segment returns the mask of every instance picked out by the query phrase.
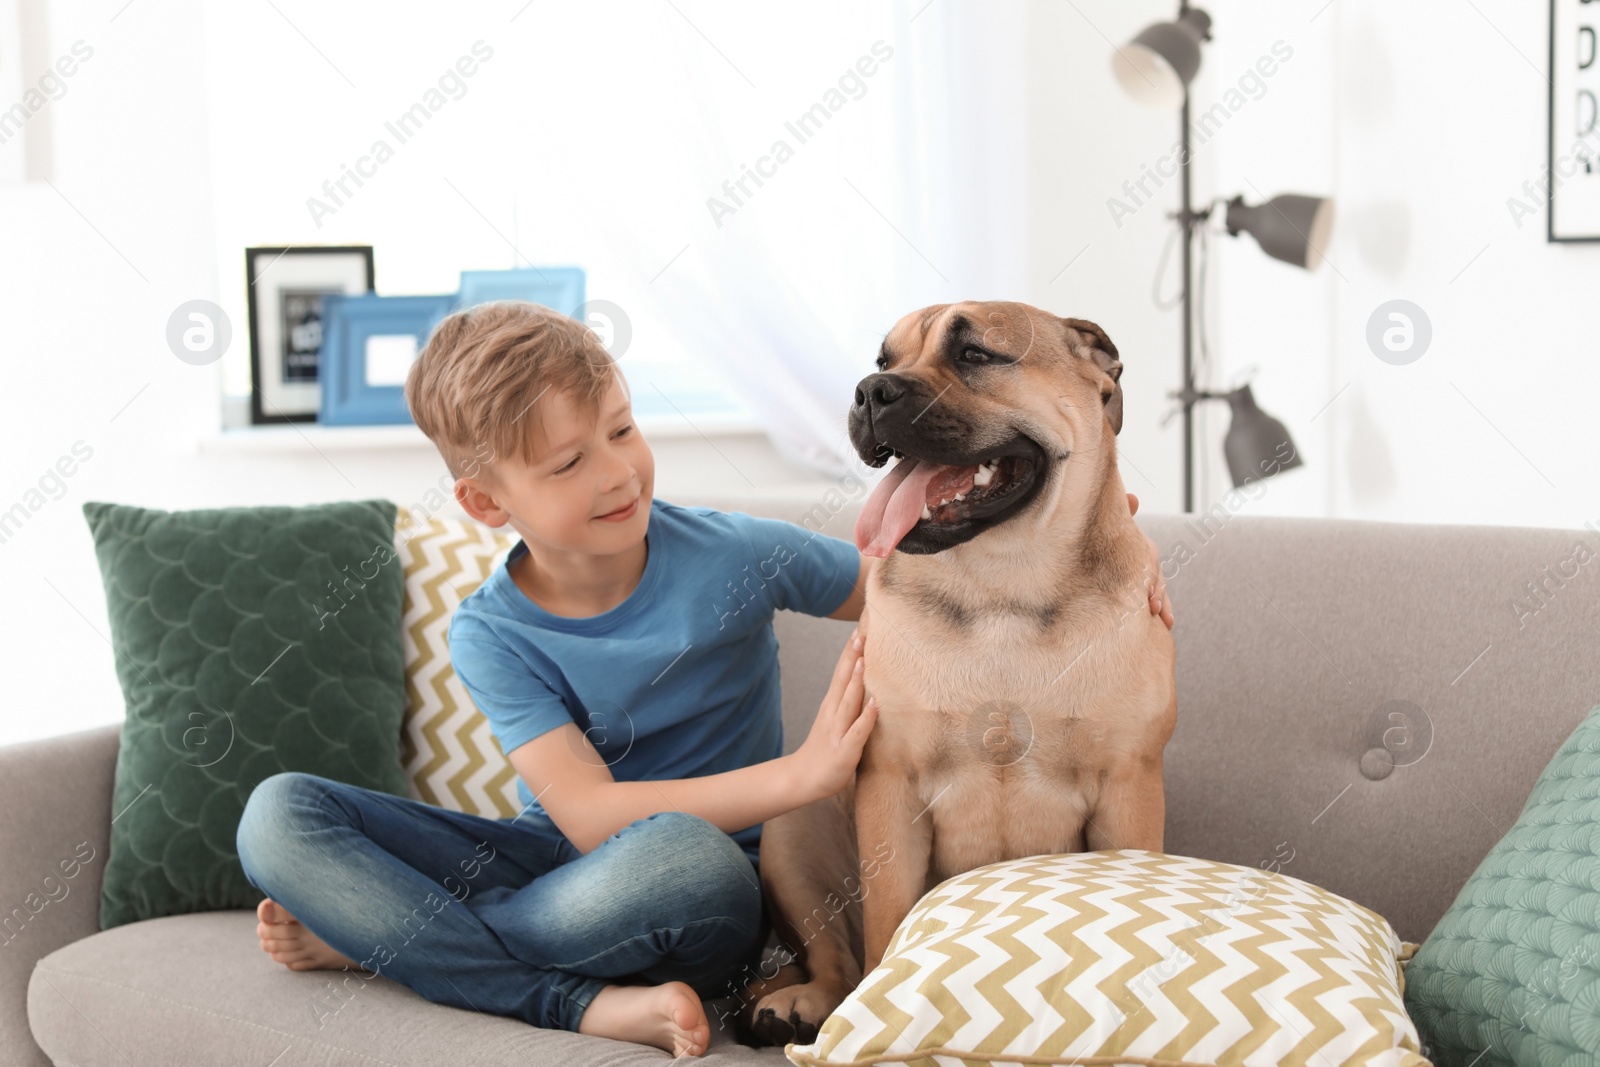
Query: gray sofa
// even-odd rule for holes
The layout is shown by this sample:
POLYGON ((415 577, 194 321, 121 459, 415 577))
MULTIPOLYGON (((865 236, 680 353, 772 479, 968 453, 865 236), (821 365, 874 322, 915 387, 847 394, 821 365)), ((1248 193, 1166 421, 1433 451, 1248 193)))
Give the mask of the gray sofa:
MULTIPOLYGON (((1141 514, 1137 520, 1162 550, 1175 609, 1179 719, 1166 759, 1167 851, 1277 869, 1348 896, 1387 917, 1404 940, 1424 939, 1482 856, 1511 825, 1543 765, 1600 696, 1600 565, 1567 564, 1579 539, 1600 551, 1600 537, 1588 531, 1375 523, 1252 516, 1218 507, 1209 515, 1141 514)), ((118 728, 109 726, 0 750, 0 918, 11 916, 0 950, 0 1066, 260 1065, 619 1064, 660 1062, 660 1051, 435 1005, 383 977, 366 984, 319 1030, 331 972, 289 972, 258 951, 252 911, 239 910, 163 918, 97 932, 99 878, 106 853, 118 728), (95 854, 36 915, 14 911, 85 841, 95 854)), ((851 623, 780 613, 776 626, 781 648, 787 743, 802 741, 851 623)), ((707 1061, 786 1063, 780 1049, 746 1049, 715 1024, 731 1000, 708 1004, 714 1035, 707 1061)), ((691 502, 796 520, 828 513, 812 500, 773 499, 758 506, 711 499, 691 502)), ((822 532, 849 539, 860 499, 835 509, 822 532)))

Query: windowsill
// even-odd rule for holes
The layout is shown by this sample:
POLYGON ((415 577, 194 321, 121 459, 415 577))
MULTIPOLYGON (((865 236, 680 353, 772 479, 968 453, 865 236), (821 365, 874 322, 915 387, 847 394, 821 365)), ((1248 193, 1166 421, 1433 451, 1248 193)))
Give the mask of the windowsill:
MULTIPOLYGON (((197 451, 203 454, 224 455, 259 455, 279 453, 434 450, 433 443, 413 424, 378 426, 327 426, 314 423, 289 423, 242 427, 216 431, 201 436, 196 442, 197 451)), ((695 416, 692 421, 683 416, 635 419, 641 432, 650 439, 709 437, 764 433, 763 428, 745 417, 695 416)))

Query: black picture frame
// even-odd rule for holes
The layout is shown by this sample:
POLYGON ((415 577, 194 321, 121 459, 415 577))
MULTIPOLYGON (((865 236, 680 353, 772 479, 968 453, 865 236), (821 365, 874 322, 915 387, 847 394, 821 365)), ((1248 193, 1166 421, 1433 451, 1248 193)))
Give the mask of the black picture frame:
MULTIPOLYGON (((1591 53, 1591 63, 1572 69, 1565 65, 1558 66, 1558 31, 1564 20, 1559 16, 1565 7, 1575 19, 1590 0, 1549 0, 1549 22, 1547 124, 1547 153, 1545 179, 1549 183, 1546 207, 1546 243, 1600 243, 1600 219, 1586 226, 1558 223, 1558 197, 1561 184, 1569 180, 1558 171, 1556 156, 1556 124, 1558 93, 1571 91, 1576 87, 1567 85, 1562 72, 1572 73, 1577 69, 1588 70, 1592 68, 1600 76, 1600 54, 1591 53)), ((1585 133, 1579 139, 1590 138, 1592 169, 1586 176, 1591 184, 1583 189, 1591 196, 1600 196, 1600 137, 1585 133)), ((1600 7, 1588 16, 1593 22, 1584 26, 1574 26, 1581 31, 1587 30, 1592 48, 1600 34, 1600 7)), ((1595 131, 1600 134, 1600 124, 1595 131)))
POLYGON ((373 245, 302 245, 294 246, 253 246, 245 248, 245 268, 251 367, 251 425, 316 422, 321 400, 317 390, 305 388, 316 382, 315 355, 299 354, 299 365, 292 375, 289 369, 297 363, 294 352, 267 352, 294 341, 286 341, 284 294, 299 301, 297 316, 313 310, 307 300, 324 292, 354 292, 353 286, 364 286, 360 291, 375 292, 375 265, 373 245), (291 384, 302 397, 296 402, 273 400, 265 387, 269 373, 274 379, 275 390, 291 384), (295 267, 309 268, 301 272, 320 275, 322 280, 312 283, 295 277, 295 267), (326 280, 341 266, 348 271, 338 285, 326 280), (327 257, 342 257, 352 262, 336 265, 327 257), (278 269, 278 281, 271 279, 269 272, 286 264, 289 269, 278 269), (275 342, 268 347, 263 334, 271 334, 275 342), (262 293, 262 285, 270 286, 270 292, 262 293), (274 318, 268 330, 266 316, 274 318))

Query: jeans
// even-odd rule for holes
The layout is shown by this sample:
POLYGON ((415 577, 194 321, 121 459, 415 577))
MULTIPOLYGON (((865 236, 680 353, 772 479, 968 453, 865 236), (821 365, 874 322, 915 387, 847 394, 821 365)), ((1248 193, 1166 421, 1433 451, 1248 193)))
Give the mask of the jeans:
MULTIPOLYGON (((686 982, 707 1000, 735 994, 743 987, 738 978, 759 966, 770 930, 761 895, 758 868, 730 836, 700 816, 677 811, 658 812, 622 828, 585 855, 541 812, 496 819, 472 815, 302 772, 281 772, 260 781, 248 798, 235 839, 247 879, 329 945, 368 971, 394 980, 433 1002, 521 1019, 539 1027, 576 1031, 591 1000, 607 985, 686 982)), ((347 970, 346 989, 371 977, 347 970)), ((332 1015, 343 1003, 335 998, 320 1014, 332 1015)))

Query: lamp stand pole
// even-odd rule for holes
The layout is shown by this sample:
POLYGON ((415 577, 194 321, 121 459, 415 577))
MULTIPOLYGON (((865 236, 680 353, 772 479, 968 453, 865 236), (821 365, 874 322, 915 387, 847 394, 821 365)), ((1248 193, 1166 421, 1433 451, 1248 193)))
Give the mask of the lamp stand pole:
MULTIPOLYGON (((1181 131, 1181 206, 1179 221, 1183 231, 1182 300, 1183 400, 1183 512, 1193 511, 1193 406, 1195 402, 1192 366, 1192 309, 1191 276, 1193 225, 1191 202, 1190 95, 1186 84, 1180 115, 1181 131)), ((1187 2, 1180 2, 1180 19, 1188 8, 1187 2)))
MULTIPOLYGON (((1179 211, 1168 215, 1177 219, 1182 229, 1183 258, 1182 273, 1183 344, 1183 389, 1169 395, 1181 400, 1183 417, 1183 511, 1193 511, 1194 477, 1194 439, 1193 406, 1202 399, 1227 399, 1227 394, 1196 391, 1193 373, 1193 335, 1192 250, 1194 227, 1208 220, 1212 210, 1209 204, 1205 211, 1197 213, 1192 208, 1190 121, 1190 93, 1185 85, 1180 117, 1180 144, 1181 206, 1179 211)), ((1180 0, 1179 18, 1189 11, 1187 0, 1180 0)))
MULTIPOLYGON (((1193 64, 1180 60, 1183 71, 1174 70, 1184 85, 1180 113, 1180 171, 1181 203, 1178 211, 1167 214, 1182 227, 1182 389, 1167 395, 1180 401, 1183 419, 1183 512, 1194 511, 1194 481, 1195 433, 1193 408, 1200 400, 1221 399, 1229 402, 1235 416, 1224 443, 1231 475, 1238 478, 1238 468, 1254 456, 1235 454, 1251 452, 1261 433, 1288 436, 1281 423, 1257 410, 1247 384, 1229 393, 1196 390, 1193 358, 1195 315, 1193 284, 1193 248, 1195 228, 1209 219, 1220 201, 1212 199, 1202 211, 1196 212, 1192 204, 1192 157, 1189 83, 1198 68, 1198 56, 1193 64)), ((1160 44, 1161 32, 1197 32, 1201 41, 1210 39, 1210 17, 1184 0, 1179 0, 1178 23, 1183 24, 1191 13, 1197 16, 1187 29, 1174 31, 1166 23, 1150 27, 1134 43, 1141 44, 1146 35, 1156 31, 1155 43, 1160 44)), ((1226 231, 1232 237, 1245 228, 1263 240, 1246 222, 1235 224, 1234 209, 1243 207, 1241 197, 1227 202, 1226 231)), ((1285 249, 1273 234, 1262 247, 1270 256, 1295 263, 1294 249, 1285 249)), ((1270 202, 1275 208, 1279 200, 1294 201, 1292 209, 1303 213, 1316 209, 1315 199, 1296 195, 1277 198, 1270 202)), ((1271 473, 1300 464, 1297 456, 1280 464, 1271 473)), ((1245 483, 1256 476, 1252 471, 1242 479, 1245 483)), ((1164 426, 1174 412, 1161 421, 1164 426)))

